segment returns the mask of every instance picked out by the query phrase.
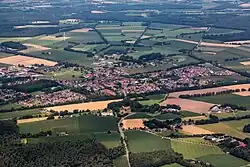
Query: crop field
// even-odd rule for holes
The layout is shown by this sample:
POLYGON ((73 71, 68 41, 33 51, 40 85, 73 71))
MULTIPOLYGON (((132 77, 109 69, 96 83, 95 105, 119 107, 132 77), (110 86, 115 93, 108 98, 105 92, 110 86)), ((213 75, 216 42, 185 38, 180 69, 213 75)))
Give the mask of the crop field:
POLYGON ((198 113, 197 113, 189 111, 181 111, 181 117, 184 118, 189 117, 193 117, 202 116, 198 113))
POLYGON ((48 120, 36 122, 20 124, 20 133, 37 133, 41 131, 46 131, 50 130, 55 133, 66 132, 69 134, 75 134, 93 132, 99 132, 116 131, 117 129, 117 118, 113 117, 100 117, 92 115, 84 115, 82 116, 70 118, 65 118, 54 120, 48 120))
POLYGON ((18 56, 13 56, 2 58, 0 59, 0 63, 8 64, 18 66, 16 65, 20 65, 18 64, 26 66, 37 64, 44 64, 46 66, 55 66, 57 63, 56 62, 43 59, 31 57, 16 55, 18 56))
POLYGON ((85 74, 86 73, 81 73, 81 71, 76 71, 72 68, 67 68, 63 69, 60 69, 60 71, 52 72, 45 73, 44 76, 50 78, 52 77, 58 79, 71 80, 75 80, 79 79, 80 76, 84 76, 85 74))
POLYGON ((74 109, 83 110, 88 110, 86 109, 93 110, 102 110, 107 107, 108 104, 112 102, 118 101, 122 101, 120 100, 109 100, 105 101, 101 101, 85 103, 73 104, 57 106, 46 108, 48 110, 53 109, 51 110, 57 111, 61 111, 68 110, 69 112, 73 112, 74 109))
POLYGON ((191 142, 189 141, 185 141, 171 140, 171 146, 173 149, 175 151, 183 154, 184 158, 197 158, 203 156, 214 154, 223 154, 223 153, 219 147, 213 145, 205 144, 204 143, 200 144, 200 143, 200 139, 198 139, 199 142, 195 141, 197 139, 193 139, 195 140, 191 142))
POLYGON ((119 157, 114 160, 113 159, 113 163, 114 167, 128 167, 128 163, 126 157, 124 156, 120 156, 122 157, 119 157))
POLYGON ((22 105, 14 103, 7 103, 9 104, 0 105, 0 109, 6 110, 10 110, 11 108, 15 108, 14 109, 22 107, 22 105))
POLYGON ((199 101, 187 99, 175 98, 169 98, 166 100, 159 104, 163 106, 164 106, 168 104, 175 104, 180 106, 182 110, 191 111, 197 113, 207 113, 214 104, 206 102, 199 101))
POLYGON ((210 131, 199 127, 198 126, 190 125, 186 125, 188 126, 183 126, 182 131, 185 133, 193 135, 194 134, 212 134, 214 133, 210 131))
POLYGON ((69 32, 67 33, 67 37, 69 37, 71 38, 66 41, 68 41, 84 44, 84 43, 95 42, 104 42, 98 34, 94 31, 90 31, 86 32, 69 32))
POLYGON ((250 111, 239 111, 235 112, 223 113, 213 113, 213 115, 215 115, 219 118, 235 117, 239 117, 243 116, 248 115, 250 114, 250 111))
POLYGON ((29 138, 27 142, 32 144, 44 142, 44 143, 58 141, 69 141, 69 140, 74 142, 75 141, 88 139, 92 139, 93 138, 102 143, 105 147, 109 148, 113 148, 119 146, 120 144, 120 134, 117 132, 112 132, 111 134, 103 133, 84 133, 75 135, 61 136, 44 137, 34 138, 29 138))
POLYGON ((171 120, 176 118, 180 118, 181 116, 176 114, 170 113, 163 113, 165 114, 161 114, 154 117, 160 120, 171 120))
POLYGON ((36 57, 41 58, 47 59, 55 61, 59 61, 75 63, 82 65, 91 66, 92 62, 93 62, 92 58, 88 58, 85 54, 81 53, 69 52, 70 51, 61 50, 51 49, 44 52, 45 51, 34 52, 28 53, 36 57))
POLYGON ((145 128, 145 126, 143 122, 148 119, 126 119, 122 121, 123 124, 123 128, 126 129, 134 129, 145 128))
POLYGON ((216 104, 224 104, 226 103, 233 104, 241 106, 244 106, 248 108, 249 109, 250 109, 250 105, 249 100, 250 102, 250 96, 243 96, 232 94, 227 94, 223 95, 220 95, 212 96, 192 98, 192 100, 202 101, 204 102, 216 104))
POLYGON ((97 52, 98 52, 103 49, 107 47, 109 45, 103 44, 95 44, 93 45, 78 45, 73 48, 72 49, 80 51, 97 52))
POLYGON ((227 166, 234 167, 238 167, 249 166, 250 163, 246 161, 241 159, 228 154, 223 154, 219 155, 212 155, 202 156, 196 159, 203 161, 203 162, 207 162, 211 164, 216 166, 217 167, 223 167, 227 166))
POLYGON ((235 137, 242 138, 242 139, 250 136, 249 134, 242 132, 242 130, 243 126, 249 123, 249 121, 247 118, 246 120, 236 121, 221 122, 216 124, 201 125, 197 126, 207 130, 217 133, 224 133, 235 137))
MULTIPOLYGON (((36 115, 41 113, 42 109, 27 109, 29 110, 24 110, 9 112, 4 112, 0 113, 0 119, 5 119, 16 118, 27 115, 36 115)), ((0 108, 2 108, 1 105, 0 108)))
POLYGON ((231 29, 221 28, 217 28, 214 27, 210 28, 210 30, 206 33, 211 34, 217 34, 215 35, 219 34, 223 34, 234 33, 244 32, 241 30, 231 29))
POLYGON ((125 133, 126 139, 127 137, 128 144, 130 151, 134 153, 145 152, 150 152, 156 150, 163 150, 167 149, 171 147, 170 140, 166 139, 162 139, 162 138, 145 132, 137 131, 126 131, 125 133))

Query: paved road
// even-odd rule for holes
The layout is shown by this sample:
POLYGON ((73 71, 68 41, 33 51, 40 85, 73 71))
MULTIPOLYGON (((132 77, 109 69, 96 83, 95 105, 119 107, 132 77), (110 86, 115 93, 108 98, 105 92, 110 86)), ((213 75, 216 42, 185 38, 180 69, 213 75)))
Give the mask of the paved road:
POLYGON ((127 144, 125 140, 125 136, 123 131, 122 128, 121 126, 120 128, 120 122, 121 124, 126 117, 127 119, 127 117, 132 115, 136 113, 130 113, 132 114, 128 114, 127 116, 121 118, 119 122, 118 123, 118 127, 120 135, 123 140, 123 143, 125 148, 127 161, 128 163, 128 167, 131 167, 129 157, 129 150, 127 144))

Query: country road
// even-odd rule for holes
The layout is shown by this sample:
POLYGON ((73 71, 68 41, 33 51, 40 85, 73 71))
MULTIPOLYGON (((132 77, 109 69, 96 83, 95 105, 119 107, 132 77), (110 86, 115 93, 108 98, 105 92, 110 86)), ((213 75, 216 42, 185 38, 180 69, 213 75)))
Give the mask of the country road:
POLYGON ((127 117, 132 115, 136 113, 131 113, 126 116, 121 118, 119 122, 118 123, 118 127, 120 135, 123 140, 123 143, 125 148, 127 161, 128 163, 128 167, 131 167, 129 157, 129 150, 127 144, 125 140, 125 137, 122 127, 120 127, 120 122, 121 124, 126 117, 127 119, 127 117))

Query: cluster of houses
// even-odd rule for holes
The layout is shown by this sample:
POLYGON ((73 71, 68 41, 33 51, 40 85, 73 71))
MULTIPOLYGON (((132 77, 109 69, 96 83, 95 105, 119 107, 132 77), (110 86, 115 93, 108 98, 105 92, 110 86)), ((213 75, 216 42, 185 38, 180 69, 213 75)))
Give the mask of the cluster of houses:
POLYGON ((229 141, 227 142, 233 143, 237 142, 239 147, 246 147, 247 145, 243 142, 232 137, 227 135, 220 136, 214 135, 206 135, 208 136, 204 136, 203 139, 208 140, 212 142, 218 143, 218 144, 224 141, 229 141))

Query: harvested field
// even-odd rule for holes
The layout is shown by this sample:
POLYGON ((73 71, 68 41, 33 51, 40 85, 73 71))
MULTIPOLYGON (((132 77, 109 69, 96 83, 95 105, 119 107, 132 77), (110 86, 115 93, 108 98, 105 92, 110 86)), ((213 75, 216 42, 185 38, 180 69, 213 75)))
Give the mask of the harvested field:
POLYGON ((169 94, 169 97, 179 97, 181 95, 187 94, 191 95, 196 94, 200 94, 212 92, 218 92, 227 90, 232 89, 239 89, 243 88, 248 89, 250 88, 250 84, 241 84, 237 85, 223 86, 221 87, 211 88, 196 90, 185 91, 175 92, 169 94))
POLYGON ((234 43, 241 44, 250 44, 250 40, 242 40, 240 41, 235 41, 223 42, 226 44, 236 44, 234 43))
POLYGON ((190 120, 188 119, 196 120, 207 119, 207 117, 203 116, 196 116, 192 117, 185 117, 181 119, 184 120, 190 120))
POLYGON ((209 28, 207 27, 192 27, 188 29, 195 30, 200 30, 205 31, 209 28))
POLYGON ((246 61, 248 62, 240 62, 240 64, 245 65, 245 66, 250 65, 250 61, 246 61))
POLYGON ((96 14, 104 14, 106 12, 102 11, 92 10, 91 13, 96 14))
POLYGON ((234 94, 242 96, 250 96, 250 92, 248 91, 244 91, 246 92, 236 92, 232 94, 234 94))
POLYGON ((197 45, 199 44, 199 46, 203 46, 214 47, 226 47, 231 48, 240 47, 240 45, 228 44, 211 43, 209 42, 201 42, 201 43, 194 41, 187 40, 181 39, 174 39, 174 40, 188 43, 197 44, 197 45))
POLYGON ((177 98, 168 98, 168 99, 164 101, 159 105, 163 106, 169 104, 175 104, 180 106, 182 110, 190 111, 198 113, 208 113, 210 108, 215 105, 211 103, 202 102, 193 100, 177 98))
POLYGON ((190 134, 211 134, 215 133, 208 130, 202 128, 192 125, 188 125, 186 126, 181 127, 184 128, 182 130, 187 133, 190 134))
POLYGON ((145 128, 145 124, 144 126, 143 121, 148 120, 146 119, 125 119, 127 120, 123 120, 122 124, 123 122, 123 128, 126 129, 132 129, 136 128, 137 129, 141 128, 145 128))
POLYGON ((51 48, 41 46, 41 45, 30 44, 28 43, 24 43, 24 45, 28 47, 28 49, 21 51, 24 53, 28 53, 32 52, 43 51, 50 50, 51 48))
POLYGON ((94 29, 90 28, 80 28, 82 29, 77 29, 70 31, 73 32, 88 32, 94 29))
POLYGON ((0 63, 15 65, 20 65, 18 64, 22 65, 27 66, 35 64, 44 64, 46 66, 54 66, 58 63, 55 62, 43 59, 31 57, 18 55, 16 56, 12 56, 0 59, 0 63))
POLYGON ((201 52, 205 54, 215 55, 218 53, 215 52, 201 52))
POLYGON ((40 121, 47 120, 47 117, 42 117, 40 118, 33 118, 25 119, 17 120, 17 124, 27 123, 40 121))
POLYGON ((250 7, 250 3, 244 3, 239 5, 241 6, 239 7, 249 8, 250 7))
POLYGON ((69 112, 73 112, 74 109, 83 110, 88 110, 86 109, 93 110, 102 110, 107 107, 108 104, 112 102, 119 101, 121 101, 121 99, 119 99, 117 100, 100 101, 96 102, 82 103, 76 104, 64 105, 52 107, 46 108, 48 110, 61 111, 68 110, 69 112))
POLYGON ((49 40, 54 41, 61 41, 71 38, 69 37, 63 37, 49 36, 46 36, 42 37, 38 40, 46 40, 51 41, 49 40))

